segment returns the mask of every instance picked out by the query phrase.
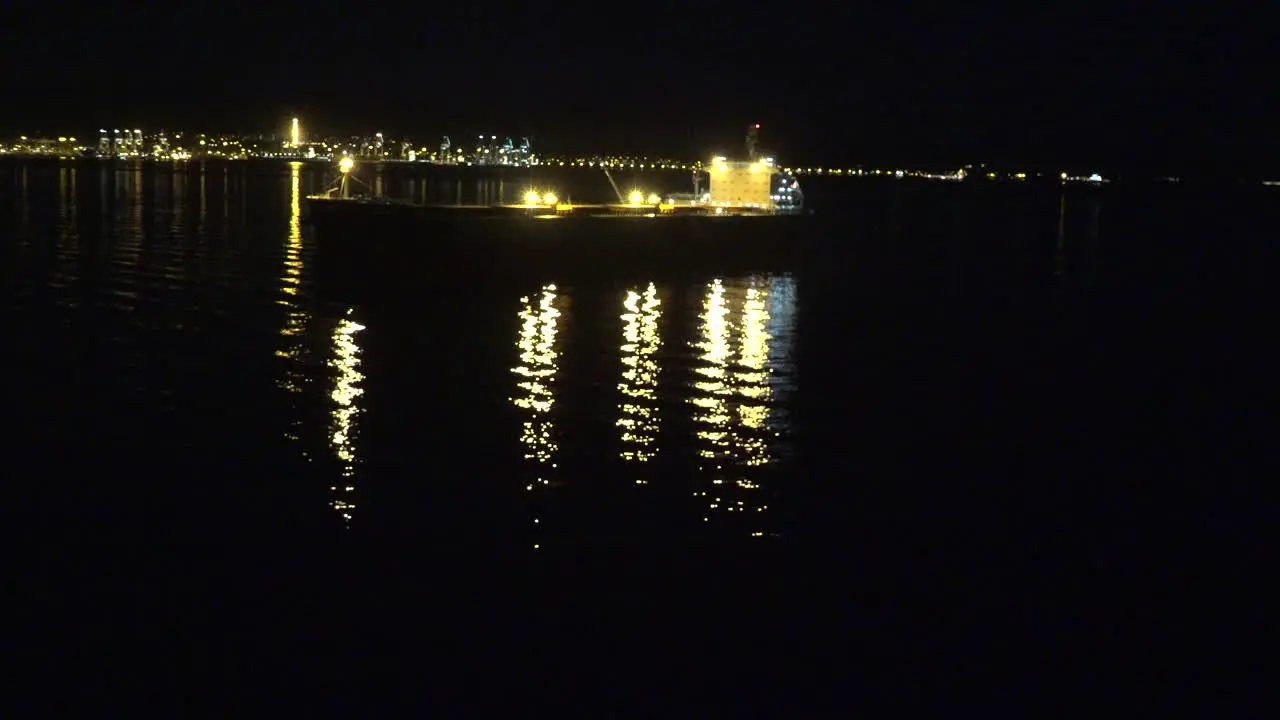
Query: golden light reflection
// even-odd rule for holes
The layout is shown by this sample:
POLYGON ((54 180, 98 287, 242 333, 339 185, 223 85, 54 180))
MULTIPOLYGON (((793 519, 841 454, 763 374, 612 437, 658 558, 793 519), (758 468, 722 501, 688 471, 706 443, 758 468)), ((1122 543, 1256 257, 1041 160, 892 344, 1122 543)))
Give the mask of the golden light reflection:
MULTIPOLYGON (((288 365, 279 376, 279 385, 289 393, 301 393, 305 377, 302 361, 305 331, 310 322, 310 315, 302 305, 299 294, 304 268, 301 223, 301 186, 300 175, 301 163, 291 162, 290 167, 290 213, 284 247, 279 296, 277 302, 285 308, 285 316, 280 332, 282 342, 276 351, 276 356, 286 361, 288 365)), ((296 421, 287 436, 291 439, 298 439, 296 421)))
POLYGON ((301 282, 302 264, 301 203, 300 174, 301 162, 290 162, 290 183, 291 189, 289 228, 286 242, 283 274, 281 280, 281 298, 276 302, 289 307, 293 298, 297 294, 301 282))
POLYGON ((700 446, 700 467, 710 484, 693 492, 708 505, 703 519, 710 523, 712 516, 732 515, 746 525, 744 529, 754 538, 768 535, 765 513, 769 507, 762 495, 758 468, 771 461, 770 446, 777 433, 767 426, 772 400, 771 381, 768 286, 754 278, 734 283, 728 288, 719 278, 709 284, 700 319, 702 339, 693 346, 702 352, 691 398, 700 446), (735 327, 729 319, 736 314, 740 321, 735 327))
POLYGON ((329 365, 336 370, 335 382, 330 396, 334 404, 331 415, 330 445, 341 466, 341 478, 330 489, 334 493, 332 507, 349 523, 356 506, 354 500, 354 481, 357 458, 355 436, 360 408, 359 400, 364 390, 359 386, 364 378, 359 370, 361 349, 357 341, 358 334, 366 328, 349 318, 353 311, 349 310, 348 316, 339 321, 332 335, 333 356, 329 365))
MULTIPOLYGON (((768 417, 770 394, 767 363, 770 336, 766 328, 770 316, 767 307, 767 290, 752 287, 747 289, 743 304, 741 327, 741 342, 735 388, 740 398, 737 409, 742 426, 751 430, 759 430, 763 428, 768 417)), ((754 450, 763 448, 764 442, 753 442, 746 446, 754 450)), ((762 464, 768 460, 763 453, 753 453, 753 457, 759 457, 758 463, 762 464)))
MULTIPOLYGON (((510 401, 525 414, 520 439, 525 448, 524 457, 534 468, 532 480, 526 484, 526 491, 535 492, 550 486, 553 473, 557 469, 556 454, 558 449, 554 434, 554 425, 551 414, 555 401, 554 389, 558 367, 557 335, 560 312, 557 308, 557 288, 553 283, 543 286, 539 298, 522 297, 519 315, 520 328, 517 343, 519 362, 511 371, 517 376, 517 393, 510 401)), ((541 519, 535 511, 531 524, 540 525, 541 519)), ((534 549, 541 547, 535 539, 534 549)))
MULTIPOLYGON (((660 370, 656 355, 661 343, 659 331, 660 302, 656 288, 651 282, 643 294, 628 289, 623 302, 624 312, 620 317, 624 321, 621 354, 622 371, 619 389, 622 396, 619 403, 619 418, 616 423, 621 435, 622 447, 621 457, 625 462, 646 463, 654 457, 657 451, 658 416, 657 399, 658 376, 660 370)), ((634 481, 638 484, 648 484, 648 478, 639 477, 634 481)))

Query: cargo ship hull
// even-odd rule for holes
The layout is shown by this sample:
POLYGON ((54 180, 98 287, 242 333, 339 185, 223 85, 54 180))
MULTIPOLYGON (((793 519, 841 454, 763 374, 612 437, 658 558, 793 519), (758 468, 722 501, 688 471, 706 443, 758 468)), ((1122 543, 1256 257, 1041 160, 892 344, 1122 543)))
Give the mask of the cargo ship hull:
POLYGON ((703 208, 669 211, 654 207, 608 206, 578 207, 567 213, 544 207, 508 206, 428 206, 391 202, 312 199, 307 212, 317 245, 317 268, 324 283, 350 291, 385 292, 397 287, 418 287, 438 276, 443 265, 455 276, 481 280, 535 275, 558 283, 578 279, 637 278, 711 273, 782 272, 800 259, 810 217, 749 209, 739 212, 703 208))

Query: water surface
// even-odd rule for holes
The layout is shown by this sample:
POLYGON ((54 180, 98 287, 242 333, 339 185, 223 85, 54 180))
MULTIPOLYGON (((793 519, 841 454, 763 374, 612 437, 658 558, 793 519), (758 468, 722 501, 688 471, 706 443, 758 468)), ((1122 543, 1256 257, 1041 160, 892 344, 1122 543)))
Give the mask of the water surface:
MULTIPOLYGON (((499 657, 518 665, 533 646, 573 664, 611 642, 671 668, 670 685, 706 660, 809 651, 805 673, 842 673, 837 648, 898 648, 878 660, 885 679, 925 661, 913 648, 975 632, 975 612, 991 637, 1038 632, 1046 644, 1104 631, 1066 617, 1107 607, 1101 577, 1134 590, 1173 569, 1247 567, 1241 497, 1264 445, 1257 338, 1266 331, 1263 292, 1276 199, 1247 193, 814 181, 812 235, 785 272, 692 276, 684 270, 566 280, 552 273, 423 266, 419 281, 360 297, 333 295, 315 281, 314 229, 302 219, 302 198, 325 187, 324 169, 283 164, 8 163, 0 166, 7 435, 10 506, 33 568, 22 586, 74 645, 127 641, 153 661, 173 651, 168 623, 271 656, 271 667, 339 667, 376 645, 374 666, 398 666, 400 634, 442 630, 470 649, 452 658, 454 671, 499 657), (484 651, 475 638, 503 631, 484 651)), ((232 649, 202 659, 247 684, 232 649)), ((800 671, 766 663, 777 682, 800 671)))

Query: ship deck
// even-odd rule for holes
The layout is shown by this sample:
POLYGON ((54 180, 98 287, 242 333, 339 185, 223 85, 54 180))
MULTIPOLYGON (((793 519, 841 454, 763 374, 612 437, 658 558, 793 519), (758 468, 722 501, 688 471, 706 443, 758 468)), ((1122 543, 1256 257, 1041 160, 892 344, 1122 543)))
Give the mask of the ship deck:
POLYGON ((789 213, 784 209, 704 205, 601 203, 542 205, 518 204, 420 204, 380 198, 337 198, 325 196, 312 196, 307 199, 312 207, 323 215, 366 216, 370 214, 406 214, 457 218, 472 217, 525 217, 543 219, 594 217, 687 217, 710 216, 772 216, 789 213))
POLYGON ((552 208, 515 205, 422 205, 392 202, 382 203, 321 200, 312 203, 308 212, 317 254, 317 278, 328 291, 353 298, 380 296, 421 285, 430 268, 448 267, 492 282, 534 276, 556 278, 558 282, 600 281, 605 278, 670 276, 695 272, 726 274, 783 271, 804 260, 808 239, 814 236, 811 219, 771 213, 705 213, 660 213, 657 208, 606 204, 573 206, 573 213, 556 213, 552 208))

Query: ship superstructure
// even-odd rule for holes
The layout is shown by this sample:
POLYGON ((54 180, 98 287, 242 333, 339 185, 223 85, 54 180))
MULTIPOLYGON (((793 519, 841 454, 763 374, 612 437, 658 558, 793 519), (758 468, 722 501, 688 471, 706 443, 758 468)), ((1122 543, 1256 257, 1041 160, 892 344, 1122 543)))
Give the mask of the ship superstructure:
POLYGON ((715 206, 741 208, 768 208, 772 206, 772 178, 776 171, 772 164, 761 160, 745 162, 736 161, 732 162, 723 157, 715 157, 710 170, 709 203, 715 206))
POLYGON ((734 161, 724 157, 714 157, 709 172, 709 192, 697 200, 717 207, 757 209, 781 211, 798 210, 803 206, 803 196, 798 180, 793 174, 778 167, 774 157, 759 148, 758 136, 760 125, 756 123, 749 127, 746 139, 747 161, 734 161))

